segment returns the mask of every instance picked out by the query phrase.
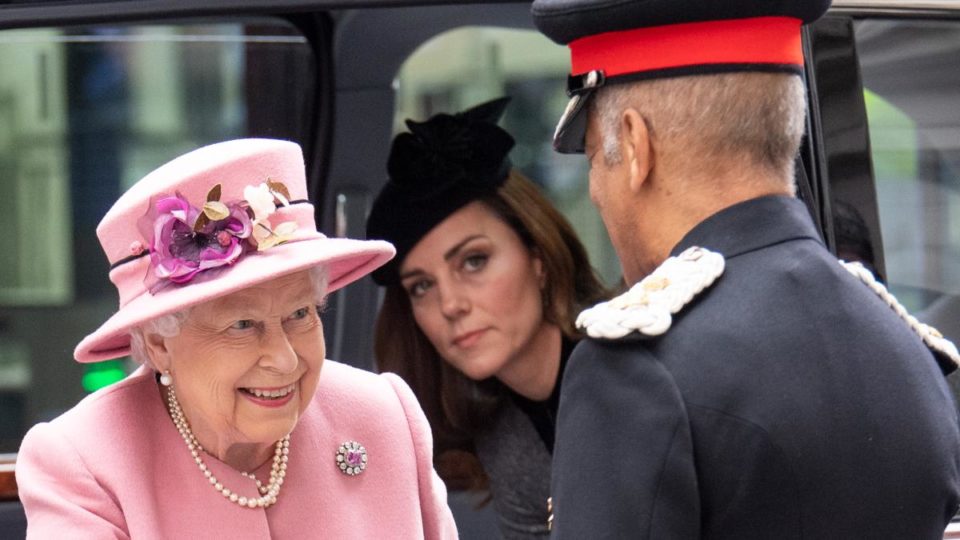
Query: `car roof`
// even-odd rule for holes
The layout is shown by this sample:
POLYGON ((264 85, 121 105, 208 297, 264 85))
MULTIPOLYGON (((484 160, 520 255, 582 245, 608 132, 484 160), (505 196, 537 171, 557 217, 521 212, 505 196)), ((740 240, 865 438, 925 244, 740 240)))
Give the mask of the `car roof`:
MULTIPOLYGON (((48 25, 79 24, 141 20, 145 18, 175 18, 235 14, 269 14, 369 8, 509 3, 527 3, 508 0, 259 0, 207 0, 201 3, 193 0, 169 0, 163 1, 117 0, 85 1, 65 3, 61 0, 8 0, 0 3, 0 28, 32 27, 48 25)), ((960 0, 834 0, 833 11, 877 12, 907 12, 920 14, 927 12, 946 13, 960 16, 960 0)))
POLYGON ((230 14, 243 14, 247 15, 310 12, 349 9, 395 7, 506 3, 518 3, 504 0, 462 0, 458 1, 440 0, 207 0, 201 3, 190 0, 147 1, 133 0, 108 0, 65 3, 61 0, 8 0, 0 3, 0 28, 33 27, 39 26, 109 22, 113 23, 151 18, 173 18, 196 17, 230 14))

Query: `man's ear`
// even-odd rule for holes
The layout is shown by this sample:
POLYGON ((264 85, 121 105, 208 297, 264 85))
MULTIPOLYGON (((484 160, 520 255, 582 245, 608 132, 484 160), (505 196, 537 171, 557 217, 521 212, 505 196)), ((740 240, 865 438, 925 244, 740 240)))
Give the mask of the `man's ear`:
POLYGON ((169 349, 167 345, 167 340, 162 335, 155 333, 144 334, 144 341, 146 352, 150 362, 157 371, 161 373, 170 369, 171 362, 169 349))
POLYGON ((629 166, 630 179, 629 184, 631 191, 637 193, 649 177, 653 164, 653 154, 650 133, 644 117, 634 108, 628 108, 621 114, 621 140, 623 144, 624 158, 629 166))

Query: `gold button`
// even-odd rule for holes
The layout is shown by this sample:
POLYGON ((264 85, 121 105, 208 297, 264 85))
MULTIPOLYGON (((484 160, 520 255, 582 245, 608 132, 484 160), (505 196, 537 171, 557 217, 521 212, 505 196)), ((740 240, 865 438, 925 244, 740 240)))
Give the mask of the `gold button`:
POLYGON ((547 527, 548 531, 552 531, 552 526, 554 518, 553 511, 552 497, 547 497, 547 511, 548 509, 547 527))

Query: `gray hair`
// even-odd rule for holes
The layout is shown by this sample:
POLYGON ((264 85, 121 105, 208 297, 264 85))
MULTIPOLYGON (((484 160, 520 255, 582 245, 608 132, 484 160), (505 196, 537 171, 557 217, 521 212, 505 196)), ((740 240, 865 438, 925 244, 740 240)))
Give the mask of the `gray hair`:
MULTIPOLYGON (((146 344, 146 336, 156 334, 166 338, 174 337, 178 335, 183 324, 187 319, 192 308, 188 308, 151 319, 130 330, 130 336, 131 356, 137 363, 146 365, 155 369, 150 360, 146 344)), ((327 294, 328 278, 326 265, 320 265, 309 268, 309 277, 314 293, 314 303, 319 306, 324 303, 327 294)))
POLYGON ((806 103, 802 79, 794 74, 745 72, 654 79, 631 84, 617 84, 602 88, 595 97, 591 110, 599 122, 603 154, 606 164, 612 165, 620 162, 619 133, 622 111, 632 107, 642 115, 653 138, 684 157, 683 161, 702 170, 731 163, 731 159, 746 159, 788 183, 792 193, 793 187, 794 162, 805 125, 806 103))

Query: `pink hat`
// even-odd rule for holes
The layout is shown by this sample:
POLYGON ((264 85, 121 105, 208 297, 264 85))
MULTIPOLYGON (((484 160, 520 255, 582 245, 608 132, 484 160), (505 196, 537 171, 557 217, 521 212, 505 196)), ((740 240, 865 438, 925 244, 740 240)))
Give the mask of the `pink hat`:
POLYGON ((78 362, 95 362, 130 354, 129 330, 147 321, 290 273, 321 265, 327 267, 328 293, 343 287, 387 262, 394 254, 394 247, 387 242, 329 238, 315 230, 314 207, 307 199, 304 163, 300 147, 292 142, 264 139, 243 139, 206 146, 171 161, 146 176, 119 198, 97 227, 97 234, 111 265, 110 278, 119 291, 119 310, 94 332, 83 339, 73 353, 78 362))

